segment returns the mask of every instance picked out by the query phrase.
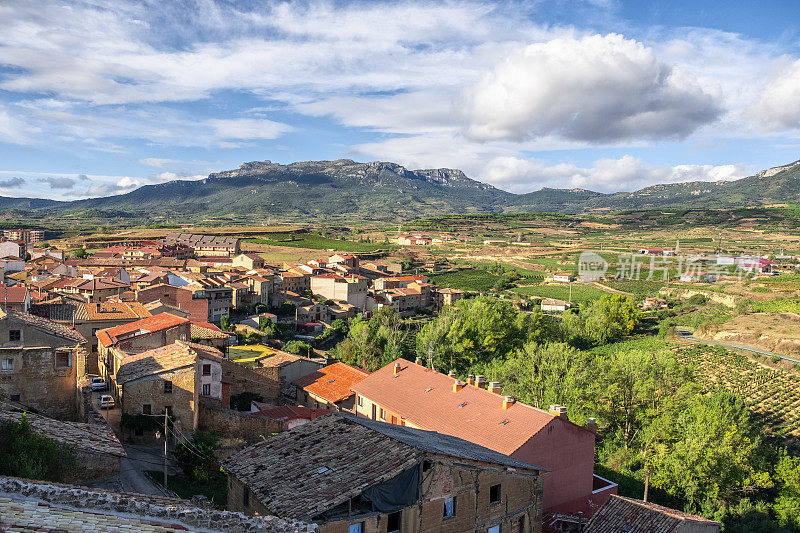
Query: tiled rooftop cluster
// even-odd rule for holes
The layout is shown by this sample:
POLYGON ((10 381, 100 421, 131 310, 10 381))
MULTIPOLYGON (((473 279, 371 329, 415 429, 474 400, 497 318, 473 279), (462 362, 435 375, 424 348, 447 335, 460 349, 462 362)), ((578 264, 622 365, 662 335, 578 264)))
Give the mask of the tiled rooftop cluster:
POLYGON ((692 532, 711 531, 719 531, 719 523, 694 515, 668 508, 649 502, 613 495, 609 500, 592 518, 585 529, 585 533, 671 533, 686 525, 692 526, 692 532))

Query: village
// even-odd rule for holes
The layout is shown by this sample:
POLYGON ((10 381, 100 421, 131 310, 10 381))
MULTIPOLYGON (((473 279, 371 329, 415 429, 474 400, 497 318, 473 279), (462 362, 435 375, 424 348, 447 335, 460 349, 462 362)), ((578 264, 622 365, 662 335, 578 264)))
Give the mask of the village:
MULTIPOLYGON (((482 375, 459 376, 453 369, 432 369, 430 361, 398 359, 373 372, 332 359, 312 347, 342 323, 390 307, 401 317, 430 316, 459 303, 465 291, 433 285, 425 275, 407 273, 397 261, 362 260, 355 254, 339 253, 297 264, 269 265, 258 253, 242 252, 239 238, 172 232, 160 239, 111 245, 79 260, 59 249, 39 246, 44 236, 32 230, 8 232, 0 244, 4 283, 0 288, 2 369, 0 388, 3 421, 26 422, 34 433, 76 447, 79 467, 72 481, 81 488, 3 478, 0 484, 24 484, 24 491, 44 500, 87 494, 86 512, 103 514, 126 500, 121 493, 140 493, 126 505, 146 506, 156 518, 176 506, 188 523, 229 530, 350 532, 445 531, 529 532, 550 531, 611 532, 621 520, 666 520, 675 531, 719 531, 718 523, 653 504, 618 496, 617 484, 595 473, 595 442, 603 438, 593 417, 583 425, 571 421, 564 406, 553 404, 544 410, 525 404, 482 375), (225 501, 209 501, 204 495, 180 501, 170 487, 173 476, 184 477, 175 455, 200 455, 198 435, 212 435, 221 445, 210 459, 224 474, 225 501), (202 517, 212 509, 226 509, 215 524, 202 517), (284 331, 283 340, 261 335, 269 328, 284 331)), ((570 302, 544 298, 542 312, 568 310, 570 302)), ((426 246, 429 237, 399 236, 399 245, 426 246)), ((555 283, 573 283, 573 274, 556 272, 549 277, 555 283)), ((666 306, 664 299, 648 298, 640 304, 645 308, 666 306)))

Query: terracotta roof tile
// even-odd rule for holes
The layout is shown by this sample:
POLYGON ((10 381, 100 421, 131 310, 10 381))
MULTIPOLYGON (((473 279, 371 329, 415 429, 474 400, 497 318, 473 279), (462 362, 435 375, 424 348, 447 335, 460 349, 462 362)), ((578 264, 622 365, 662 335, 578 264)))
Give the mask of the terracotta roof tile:
POLYGON ((712 532, 720 530, 720 524, 716 522, 694 515, 675 510, 651 503, 615 495, 611 497, 592 518, 586 526, 585 533, 617 533, 623 531, 629 533, 672 533, 682 526, 690 525, 701 528, 692 530, 712 532))
POLYGON ((364 492, 368 488, 393 478, 402 472, 418 464, 429 454, 457 457, 521 469, 538 470, 533 466, 454 437, 334 413, 281 433, 232 455, 221 463, 224 468, 249 487, 257 499, 264 503, 273 514, 305 520, 309 519, 364 492), (354 442, 358 447, 358 453, 354 453, 354 442))
POLYGON ((466 385, 457 392, 453 392, 454 378, 400 358, 401 371, 394 375, 394 363, 390 363, 351 387, 353 391, 423 428, 466 439, 499 452, 510 455, 551 422, 560 418, 548 412, 517 401, 507 409, 503 409, 503 396, 472 385, 466 385))
POLYGON ((87 303, 79 304, 76 310, 76 319, 79 318, 91 320, 113 320, 138 319, 152 316, 150 312, 139 302, 104 302, 100 303, 87 303))
POLYGON ((303 406, 273 406, 262 404, 258 402, 254 402, 259 410, 251 414, 272 419, 286 422, 301 419, 314 420, 319 417, 333 413, 331 409, 315 409, 303 406))
MULTIPOLYGON (((26 411, 25 416, 33 432, 63 443, 75 445, 78 450, 84 450, 90 452, 122 457, 126 456, 124 449, 112 430, 105 424, 93 424, 74 422, 67 422, 32 413, 26 411)), ((6 404, 0 404, 0 420, 19 422, 23 416, 22 412, 6 404)))
POLYGON ((338 402, 352 395, 351 387, 369 376, 369 372, 338 362, 322 368, 310 374, 295 380, 294 384, 306 391, 333 403, 338 402))
POLYGON ((125 357, 123 358, 117 374, 117 382, 122 384, 136 379, 174 370, 192 365, 198 356, 209 359, 223 359, 223 353, 213 348, 199 344, 181 341, 176 341, 172 344, 125 357))
POLYGON ((12 309, 8 309, 4 310, 0 309, 0 318, 8 317, 22 321, 31 326, 47 332, 48 333, 54 335, 79 343, 85 343, 86 341, 80 333, 68 327, 44 318, 30 314, 18 312, 12 309))
POLYGON ((118 341, 121 336, 139 331, 150 333, 168 329, 186 323, 190 323, 188 319, 176 316, 169 313, 161 313, 156 315, 148 317, 125 324, 104 329, 97 331, 96 335, 99 341, 105 346, 110 346, 118 341))

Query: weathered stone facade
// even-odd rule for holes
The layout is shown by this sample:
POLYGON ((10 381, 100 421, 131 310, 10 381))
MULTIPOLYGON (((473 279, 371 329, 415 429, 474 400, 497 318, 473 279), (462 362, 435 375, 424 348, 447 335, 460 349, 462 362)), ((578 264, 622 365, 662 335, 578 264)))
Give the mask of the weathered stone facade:
POLYGON ((200 400, 199 430, 209 430, 232 437, 240 438, 249 443, 258 441, 263 437, 288 429, 287 423, 261 416, 257 416, 246 412, 241 412, 214 405, 209 401, 200 400))
POLYGON ((23 317, 32 315, 6 314, 0 318, 0 360, 3 366, 0 372, 0 398, 37 411, 50 417, 74 421, 77 415, 76 386, 77 368, 81 360, 85 360, 85 346, 76 339, 63 336, 55 328, 55 333, 47 329, 47 323, 58 326, 44 319, 33 317, 36 321, 41 321, 44 327, 38 327, 23 317))

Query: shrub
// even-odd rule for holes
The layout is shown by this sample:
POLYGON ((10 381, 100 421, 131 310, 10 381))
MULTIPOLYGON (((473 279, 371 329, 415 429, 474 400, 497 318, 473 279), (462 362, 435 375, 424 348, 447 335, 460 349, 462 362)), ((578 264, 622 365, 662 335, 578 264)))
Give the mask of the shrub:
POLYGON ((252 401, 262 402, 265 399, 259 394, 251 392, 244 392, 242 393, 230 396, 230 407, 235 410, 245 412, 250 411, 252 401))
POLYGON ((688 302, 693 305, 702 305, 708 302, 708 298, 705 295, 701 294, 695 294, 688 299, 688 302))
POLYGON ((75 446, 60 443, 50 438, 33 433, 24 414, 20 422, 4 422, 0 427, 0 474, 32 479, 59 482, 67 481, 74 477, 79 471, 75 446))

